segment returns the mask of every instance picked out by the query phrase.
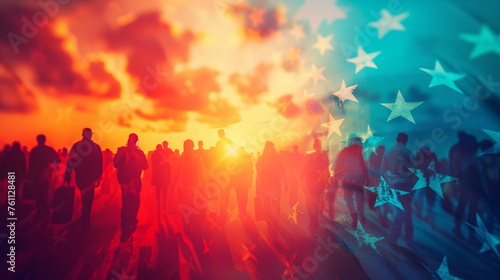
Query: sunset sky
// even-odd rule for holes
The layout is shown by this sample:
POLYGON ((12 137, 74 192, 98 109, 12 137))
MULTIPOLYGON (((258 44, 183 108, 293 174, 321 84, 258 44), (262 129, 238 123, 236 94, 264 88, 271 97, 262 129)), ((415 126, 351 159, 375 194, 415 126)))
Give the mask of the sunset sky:
POLYGON ((318 136, 329 146, 335 146, 353 132, 366 138, 372 135, 385 138, 381 143, 393 144, 393 135, 404 130, 412 137, 429 138, 436 128, 442 129, 448 139, 437 144, 447 147, 455 141, 457 130, 474 130, 479 139, 490 139, 482 129, 499 132, 500 46, 498 13, 500 5, 487 1, 400 1, 284 0, 280 1, 214 0, 119 1, 103 0, 17 1, 9 0, 0 2, 0 145, 20 140, 22 145, 34 146, 37 133, 46 133, 49 145, 56 148, 67 147, 80 139, 82 127, 90 127, 96 132, 95 139, 103 148, 115 149, 125 144, 127 135, 135 131, 139 136, 139 145, 145 150, 153 149, 157 143, 167 139, 174 148, 181 149, 184 139, 203 140, 206 147, 214 145, 217 138, 217 129, 225 127, 228 138, 254 152, 260 150, 266 140, 274 140, 282 149, 298 142, 305 151, 311 149, 306 138, 318 136), (424 102, 411 110, 412 120, 401 115, 388 120, 398 110, 391 110, 387 104, 397 103, 398 91, 406 102, 424 102), (336 96, 344 82, 346 89, 355 86, 351 94, 336 96), (363 52, 372 60, 361 64, 363 52), (430 74, 440 69, 451 75, 430 74), (465 114, 459 111, 456 106, 464 106, 465 114))

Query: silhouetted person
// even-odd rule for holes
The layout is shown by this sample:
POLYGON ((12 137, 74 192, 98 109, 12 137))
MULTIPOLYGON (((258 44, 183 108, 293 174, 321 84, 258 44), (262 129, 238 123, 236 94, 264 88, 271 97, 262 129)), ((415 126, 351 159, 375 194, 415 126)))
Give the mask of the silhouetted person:
POLYGON ((194 152, 194 142, 190 139, 184 140, 183 148, 183 152, 178 159, 172 174, 172 185, 176 187, 179 195, 180 205, 180 212, 184 222, 184 226, 187 233, 190 233, 194 224, 198 225, 199 221, 204 218, 205 209, 198 206, 202 206, 194 203, 195 195, 195 191, 203 190, 204 185, 206 182, 206 174, 205 165, 202 158, 194 152))
POLYGON ((408 168, 414 168, 413 164, 413 154, 406 146, 408 138, 407 133, 399 133, 396 139, 396 145, 385 153, 382 163, 381 171, 389 186, 394 189, 409 192, 409 193, 398 197, 404 210, 404 211, 396 207, 396 215, 390 230, 390 240, 396 242, 401 233, 403 225, 405 229, 404 240, 407 243, 411 243, 413 236, 412 209, 411 204, 414 193, 410 191, 413 187, 413 183, 412 175, 415 175, 408 168))
POLYGON ((223 174, 224 177, 228 177, 226 181, 221 181, 217 183, 219 188, 218 203, 219 212, 220 218, 220 223, 224 225, 227 219, 229 197, 231 191, 234 187, 235 182, 234 181, 233 175, 228 172, 228 166, 234 164, 236 160, 236 152, 234 149, 232 140, 226 138, 224 129, 218 129, 218 135, 220 139, 216 143, 216 159, 213 166, 213 171, 217 174, 223 174))
MULTIPOLYGON (((385 146, 379 145, 374 152, 372 151, 369 156, 367 164, 368 166, 369 186, 374 187, 380 187, 380 179, 382 175, 381 170, 381 166, 383 158, 385 151, 385 146)), ((365 189, 365 195, 369 209, 376 211, 383 227, 387 227, 389 223, 388 216, 389 211, 391 214, 393 209, 387 204, 383 204, 377 207, 374 207, 375 203, 376 203, 377 193, 372 192, 365 189)))
MULTIPOLYGON (((3 162, 3 159, 7 153, 10 149, 10 145, 6 144, 5 144, 3 149, 0 153, 0 168, 3 162)), ((7 181, 2 179, 0 179, 0 187, 3 187, 5 183, 6 185, 7 183, 7 181)))
POLYGON ((71 176, 74 169, 75 175, 75 183, 79 190, 80 190, 82 202, 82 211, 81 222, 83 227, 86 228, 90 227, 90 221, 92 205, 94 197, 95 188, 99 186, 103 170, 103 162, 102 151, 99 145, 92 141, 92 130, 89 128, 84 128, 82 132, 83 139, 75 143, 70 150, 67 161, 66 172, 64 180, 69 186, 71 181, 71 176))
POLYGON ((489 232, 493 232, 495 215, 499 221, 500 219, 500 150, 495 149, 493 141, 488 140, 484 140, 479 143, 482 154, 478 159, 478 166, 480 174, 481 184, 481 191, 485 194, 482 202, 484 205, 486 217, 484 220, 487 228, 489 232))
POLYGON ((101 185, 101 189, 102 193, 109 194, 111 191, 112 182, 113 164, 113 153, 110 149, 106 149, 103 153, 103 172, 101 185))
POLYGON ((299 169, 301 161, 302 161, 303 155, 298 152, 298 145, 293 145, 293 152, 289 154, 287 163, 289 168, 288 169, 288 184, 290 195, 289 206, 294 206, 298 201, 297 196, 299 180, 299 169))
POLYGON ((22 151, 20 143, 16 141, 5 155, 2 161, 0 168, 1 173, 0 175, 2 180, 8 179, 8 172, 15 172, 15 179, 14 183, 15 189, 15 197, 19 203, 20 199, 21 186, 24 180, 27 179, 27 170, 26 159, 23 151, 22 151))
POLYGON ((313 144, 314 152, 305 156, 300 168, 304 182, 304 188, 305 202, 309 217, 309 222, 311 234, 315 235, 318 234, 319 226, 319 213, 321 201, 321 197, 327 187, 330 176, 329 163, 329 159, 327 153, 321 150, 321 142, 319 139, 315 139, 313 144))
POLYGON ((336 179, 338 179, 344 191, 344 195, 352 220, 352 227, 357 229, 358 217, 361 223, 365 223, 364 206, 364 186, 368 184, 368 171, 362 154, 363 150, 361 139, 352 134, 348 140, 347 147, 342 150, 339 154, 336 161, 334 175, 336 179), (357 208, 355 209, 353 198, 354 196, 357 208))
POLYGON ((29 156, 29 151, 27 146, 23 146, 23 154, 25 155, 25 159, 28 164, 29 156))
POLYGON ((48 217, 49 213, 49 209, 47 204, 48 194, 50 186, 50 181, 52 169, 51 164, 56 164, 62 162, 56 151, 51 147, 45 145, 46 139, 45 135, 40 134, 36 138, 38 145, 31 149, 29 157, 29 179, 33 185, 34 189, 34 194, 37 210, 37 215, 40 217, 48 217))
POLYGON ((198 144, 198 149, 196 150, 199 154, 200 152, 200 155, 206 151, 203 147, 204 145, 203 141, 199 140, 197 144, 198 144))
POLYGON ((224 129, 219 129, 218 131, 218 135, 220 139, 216 142, 216 148, 219 152, 221 156, 222 156, 229 151, 228 150, 233 148, 233 143, 231 139, 226 138, 224 129))
POLYGON ((208 151, 202 147, 204 147, 204 144, 202 140, 198 141, 198 149, 195 150, 196 154, 203 158, 205 165, 206 169, 208 169, 208 151))
POLYGON ((284 166, 272 142, 266 141, 263 152, 257 161, 256 168, 257 173, 260 178, 260 186, 257 190, 257 195, 261 195, 268 214, 271 215, 275 213, 280 214, 280 201, 282 185, 285 179, 285 171, 284 166))
POLYGON ((135 133, 130 134, 126 146, 119 147, 112 163, 117 170, 117 177, 121 188, 122 196, 121 223, 121 233, 120 242, 126 242, 135 231, 138 223, 137 216, 140 204, 140 194, 142 183, 141 179, 142 171, 148 169, 148 163, 144 152, 137 147, 138 137, 135 133))
POLYGON ((0 153, 0 163, 4 161, 3 160, 4 157, 10 149, 10 145, 6 144, 5 144, 3 149, 0 153))
POLYGON ((458 141, 458 142, 451 147, 449 152, 450 170, 452 174, 453 177, 457 177, 459 172, 457 165, 456 167, 456 163, 454 160, 457 153, 462 153, 466 141, 467 135, 465 132, 461 131, 457 133, 458 141))
POLYGON ((251 156, 245 152, 244 148, 240 146, 237 150, 237 160, 239 168, 239 172, 234 176, 235 182, 235 186, 234 184, 237 199, 239 214, 242 216, 246 216, 247 212, 248 192, 252 185, 253 171, 253 165, 251 156))
MULTIPOLYGON (((369 177, 368 185, 373 187, 377 187, 380 185, 381 169, 382 160, 385 152, 385 146, 381 145, 376 148, 375 152, 371 152, 368 158, 367 164, 368 172, 368 179, 369 177)), ((368 205, 370 209, 374 209, 374 205, 376 201, 377 194, 369 191, 364 193, 367 198, 368 205)))
POLYGON ((420 216, 422 216, 423 209, 421 209, 423 205, 427 205, 426 213, 428 220, 430 224, 433 229, 436 227, 435 222, 433 208, 434 207, 437 195, 430 187, 430 181, 431 177, 436 176, 436 170, 437 158, 435 153, 431 152, 428 147, 422 147, 417 153, 415 157, 417 163, 417 169, 421 170, 425 179, 426 187, 419 191, 423 192, 423 198, 425 198, 426 203, 424 203, 424 199, 422 199, 421 203, 417 203, 417 211, 420 211, 420 216), (431 163, 434 163, 434 171, 429 168, 430 167, 431 163))
MULTIPOLYGON (((465 134, 459 142, 453 155, 453 157, 450 161, 452 165, 452 171, 458 179, 458 204, 455 210, 455 225, 453 232, 458 238, 465 239, 461 232, 462 219, 464 218, 469 224, 476 225, 476 215, 481 197, 479 190, 480 183, 478 182, 479 172, 476 160, 476 155, 478 148, 478 144, 476 139, 474 136, 465 134), (468 205, 468 214, 465 216, 465 210, 468 205)), ((475 229, 469 226, 469 242, 474 244, 478 242, 475 236, 475 229)))
POLYGON ((167 152, 162 149, 162 145, 158 144, 152 156, 152 183, 156 189, 157 204, 159 210, 167 208, 166 207, 167 191, 170 184, 171 176, 171 165, 169 156, 167 152))
POLYGON ((164 154, 166 158, 170 159, 170 157, 174 155, 174 153, 170 147, 169 149, 169 143, 167 141, 163 141, 162 143, 163 149, 164 154))

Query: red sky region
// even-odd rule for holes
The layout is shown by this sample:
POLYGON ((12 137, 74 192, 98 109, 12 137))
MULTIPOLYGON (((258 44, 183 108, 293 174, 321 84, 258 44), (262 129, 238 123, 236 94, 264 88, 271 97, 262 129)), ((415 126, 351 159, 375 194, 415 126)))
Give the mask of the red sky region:
POLYGON ((308 110, 304 100, 300 100, 304 86, 309 79, 310 65, 292 55, 301 49, 290 49, 292 23, 284 8, 278 5, 267 7, 265 11, 242 1, 232 1, 225 5, 217 5, 209 1, 153 1, 137 3, 132 1, 49 1, 44 6, 31 1, 3 1, 0 5, 0 106, 1 130, 0 143, 5 144, 17 140, 31 147, 35 145, 35 138, 38 133, 47 134, 49 144, 57 148, 69 146, 80 138, 82 127, 90 127, 96 132, 95 139, 104 147, 114 149, 125 144, 128 133, 138 133, 143 150, 153 149, 157 143, 167 139, 176 148, 181 148, 185 139, 204 140, 207 146, 213 145, 217 139, 217 128, 226 128, 228 136, 238 143, 247 143, 252 137, 260 139, 252 148, 258 151, 269 138, 284 146, 292 143, 301 135, 306 135, 309 126, 318 126, 324 109, 308 110), (276 129, 270 129, 270 122, 283 123, 276 129))

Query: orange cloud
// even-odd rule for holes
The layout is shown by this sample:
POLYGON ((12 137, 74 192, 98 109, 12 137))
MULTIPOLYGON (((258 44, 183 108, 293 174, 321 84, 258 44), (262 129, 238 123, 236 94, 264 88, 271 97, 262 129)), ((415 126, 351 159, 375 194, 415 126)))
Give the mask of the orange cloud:
POLYGON ((268 74, 272 67, 272 66, 264 64, 259 64, 255 69, 253 73, 248 75, 234 74, 230 76, 229 81, 231 84, 235 85, 238 91, 237 92, 242 98, 245 103, 250 104, 256 104, 260 96, 268 90, 267 81, 268 83, 268 74))

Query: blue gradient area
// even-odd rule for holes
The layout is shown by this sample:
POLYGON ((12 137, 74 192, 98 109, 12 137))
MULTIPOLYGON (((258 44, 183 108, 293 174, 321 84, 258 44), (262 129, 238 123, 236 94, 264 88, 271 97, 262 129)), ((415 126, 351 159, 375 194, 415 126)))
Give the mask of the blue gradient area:
MULTIPOLYGON (((346 118, 341 127, 344 138, 351 133, 364 134, 368 124, 375 136, 387 137, 381 144, 392 146, 397 132, 405 132, 410 135, 409 148, 415 150, 424 145, 431 146, 440 158, 446 155, 450 146, 456 142, 456 133, 462 130, 474 135, 480 140, 490 139, 481 129, 500 131, 499 119, 500 113, 500 55, 492 52, 470 59, 470 55, 475 45, 460 38, 460 34, 479 34, 482 26, 487 24, 496 35, 500 34, 500 21, 498 17, 500 1, 433 1, 429 0, 413 1, 339 1, 335 4, 346 13, 346 19, 336 19, 330 25, 324 20, 316 33, 323 36, 334 35, 331 43, 335 49, 322 56, 312 46, 316 41, 316 34, 312 34, 308 20, 298 20, 308 36, 297 44, 303 49, 303 57, 318 67, 327 66, 323 74, 330 81, 329 85, 323 82, 308 87, 308 91, 322 95, 325 105, 336 119, 346 118), (387 122, 390 111, 379 103, 394 103, 399 89, 407 102, 425 101, 425 103, 412 111, 416 125, 401 117, 387 122), (446 72, 465 73, 466 77, 455 82, 465 95, 443 85, 429 88, 432 77, 419 68, 434 69, 437 59, 446 72), (382 9, 388 10, 391 14, 396 15, 406 12, 410 15, 401 22, 406 31, 391 31, 378 40, 378 30, 367 25, 380 19, 382 9), (368 53, 382 51, 373 61, 379 69, 365 68, 355 75, 355 64, 346 61, 356 56, 359 45, 368 53), (340 89, 343 79, 347 86, 359 84, 354 93, 360 104, 348 100, 341 108, 331 93, 340 89)), ((305 1, 285 1, 291 18, 305 1)), ((341 140, 337 134, 328 139, 336 143, 341 140)))

